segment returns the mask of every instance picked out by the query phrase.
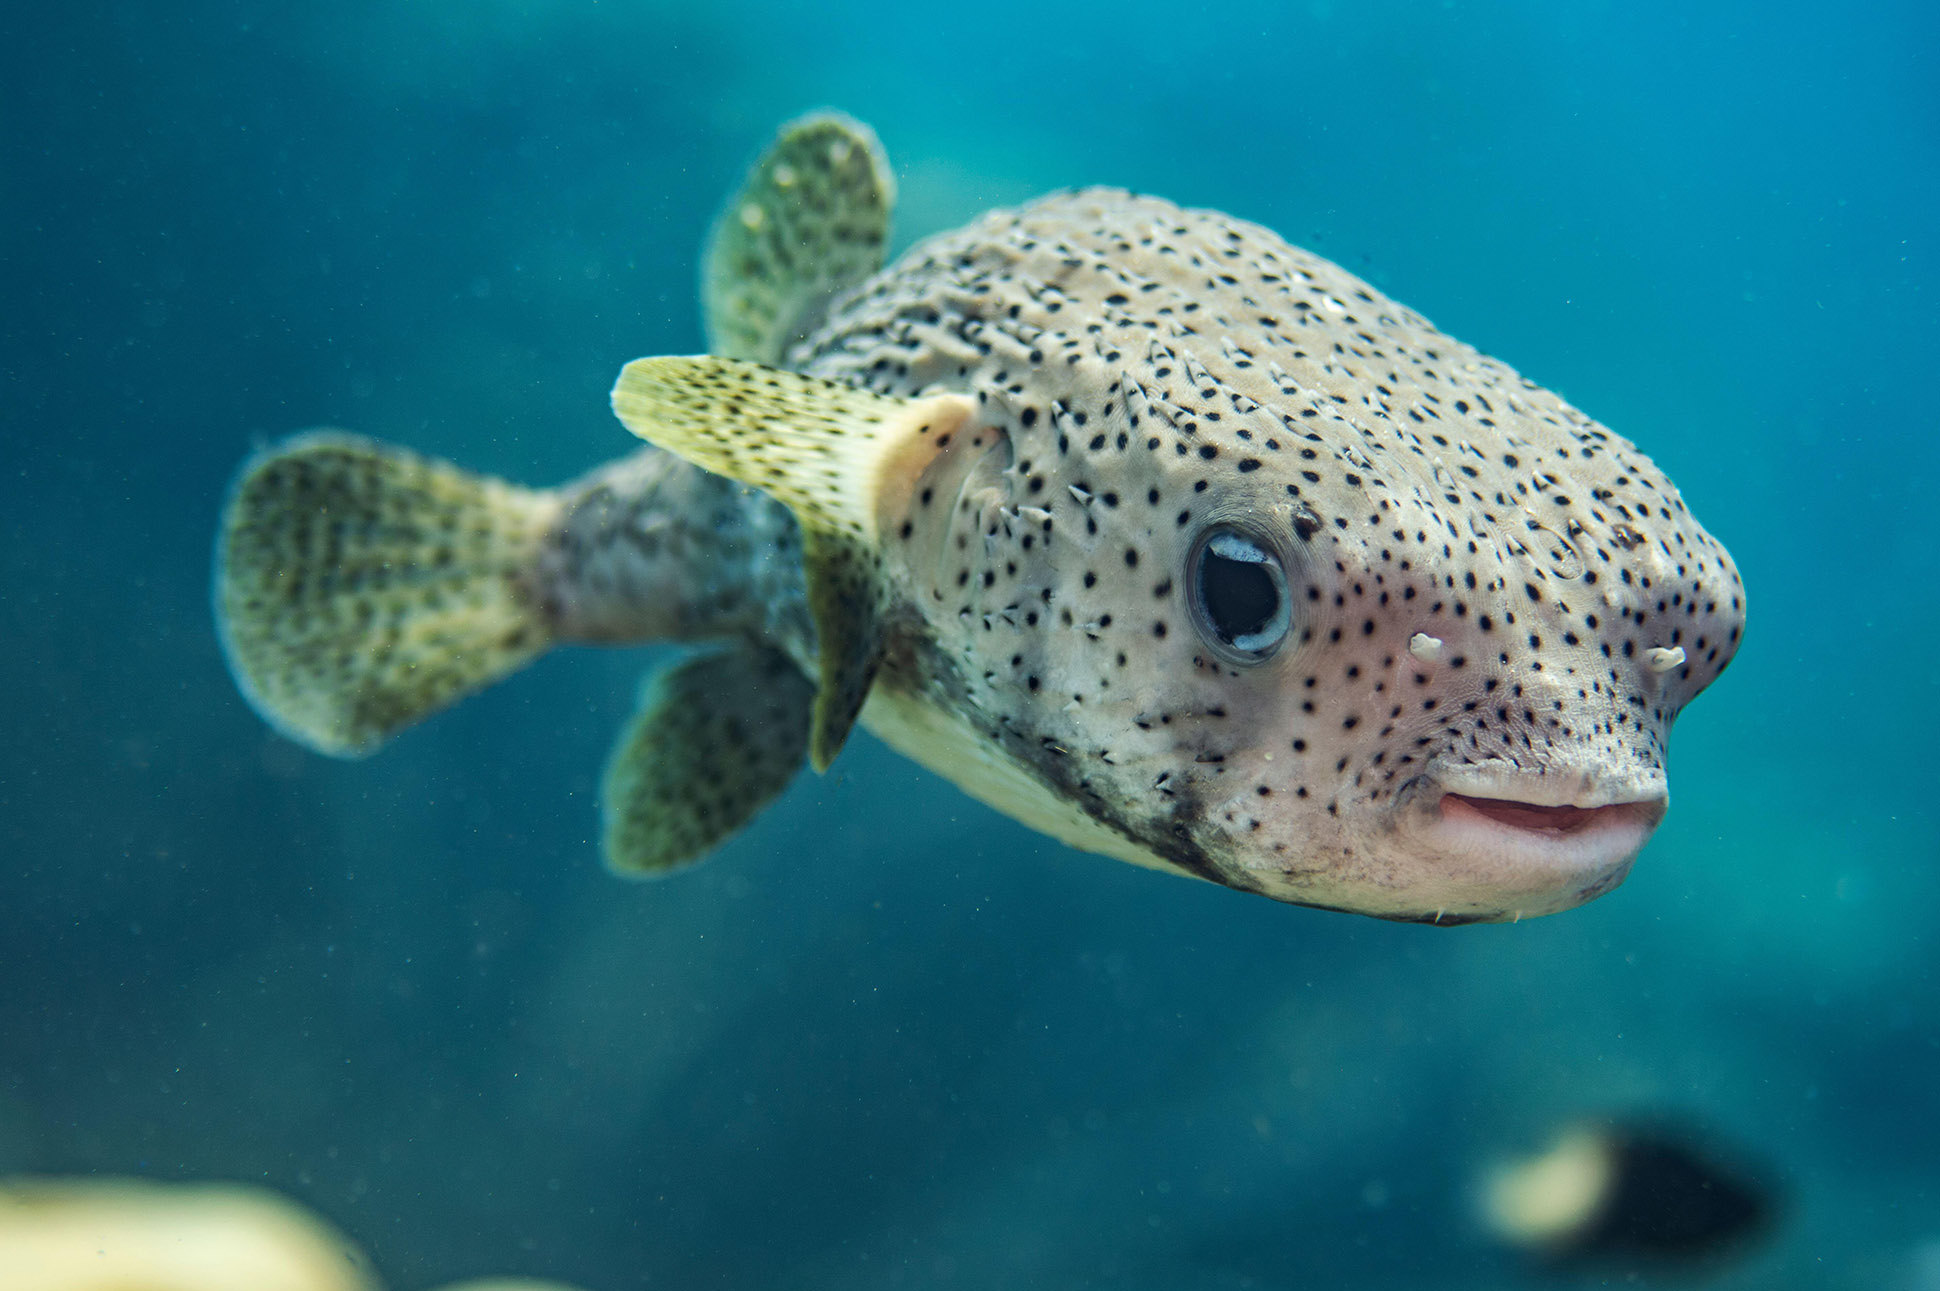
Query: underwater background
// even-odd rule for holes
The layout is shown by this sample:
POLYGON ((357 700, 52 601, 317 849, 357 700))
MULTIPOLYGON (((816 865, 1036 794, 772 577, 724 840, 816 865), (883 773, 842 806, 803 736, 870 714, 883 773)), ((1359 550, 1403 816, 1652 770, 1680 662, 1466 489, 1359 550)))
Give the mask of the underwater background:
POLYGON ((308 6, 186 1, 14 6, 0 57, 0 612, 0 1172, 259 1181, 313 1206, 358 1237, 398 1288, 487 1271, 550 1275, 590 1287, 1520 1287, 1549 1281, 1477 1225, 1476 1174, 1576 1117, 1663 1117, 1726 1142, 1781 1198, 1762 1241, 1702 1269, 1619 1270, 1632 1286, 1940 1288, 1940 853, 1936 371, 1940 371, 1940 10, 1920 3, 1115 3, 995 0, 974 7, 374 0, 308 6), (211 540, 225 486, 251 447, 304 427, 343 425, 531 484, 557 483, 633 446, 605 396, 626 359, 701 349, 697 253, 718 205, 782 120, 835 105, 878 129, 901 183, 895 246, 1055 187, 1103 181, 1233 212, 1325 254, 1639 442, 1739 561, 1750 593, 1746 647, 1672 741, 1674 810, 1622 889, 1580 910, 1519 925, 1434 929, 1293 908, 1079 854, 1037 837, 861 736, 702 867, 644 886, 605 874, 595 852, 598 768, 658 651, 565 650, 356 763, 316 758, 268 731, 227 678, 208 610, 211 540))

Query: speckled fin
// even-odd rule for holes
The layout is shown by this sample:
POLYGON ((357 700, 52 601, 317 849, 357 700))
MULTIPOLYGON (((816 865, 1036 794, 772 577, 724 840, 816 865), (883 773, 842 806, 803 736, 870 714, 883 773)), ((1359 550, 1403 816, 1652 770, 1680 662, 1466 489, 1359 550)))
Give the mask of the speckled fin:
POLYGON ((332 431, 300 436, 250 461, 240 474, 225 513, 218 542, 214 590, 219 631, 237 683, 256 709, 279 730, 316 751, 341 756, 365 755, 398 730, 524 664, 547 646, 549 633, 521 590, 557 505, 548 494, 524 490, 366 439, 332 431))
POLYGON ((699 859, 738 830, 787 787, 805 760, 814 687, 789 658, 769 650, 739 649, 693 657, 654 677, 639 711, 619 740, 606 768, 602 789, 603 849, 609 868, 627 875, 654 876, 699 859))
POLYGON ((875 273, 883 263, 894 196, 894 180, 876 137, 867 126, 839 113, 821 111, 785 125, 718 218, 705 252, 702 286, 710 351, 725 356, 779 364, 789 346, 815 328, 834 295, 875 273))
POLYGON ((645 358, 627 365, 613 391, 613 408, 630 430, 708 470, 760 488, 790 507, 803 528, 805 581, 817 634, 820 680, 814 708, 810 760, 817 771, 826 769, 846 739, 872 684, 880 656, 879 623, 885 596, 880 539, 881 517, 903 514, 915 480, 975 411, 971 399, 953 394, 910 400, 885 397, 842 384, 740 361, 705 356, 697 358, 645 358))

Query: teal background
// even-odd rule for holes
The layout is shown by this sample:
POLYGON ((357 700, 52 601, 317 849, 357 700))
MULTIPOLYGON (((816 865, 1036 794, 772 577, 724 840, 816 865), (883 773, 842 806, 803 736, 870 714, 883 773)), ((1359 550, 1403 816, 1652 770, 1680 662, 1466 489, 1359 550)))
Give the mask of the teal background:
POLYGON ((1476 1228, 1475 1171, 1576 1116, 1669 1115, 1737 1146, 1786 1197, 1778 1229, 1708 1286, 1932 1289, 1940 1284, 1940 851, 1934 405, 1940 22, 1927 4, 1470 3, 807 5, 351 0, 328 6, 185 2, 15 6, 0 75, 0 1171, 259 1180, 351 1230, 399 1288, 488 1271, 548 1274, 591 1287, 1516 1287, 1543 1281, 1476 1228), (1434 930, 1295 909, 1069 852, 978 806, 864 737, 703 868, 644 887, 607 877, 592 847, 596 772, 654 652, 564 651, 358 764, 320 760, 270 734, 233 692, 212 634, 206 585, 215 514, 231 471, 252 446, 302 427, 341 424, 534 484, 562 480, 630 446, 604 395, 627 358, 699 349, 696 252, 717 204, 782 119, 831 104, 874 123, 899 171, 898 244, 1060 185, 1113 182, 1257 220, 1337 260, 1641 443, 1742 565, 1752 620, 1740 660, 1679 724, 1672 814, 1625 887, 1586 909, 1518 926, 1434 930))

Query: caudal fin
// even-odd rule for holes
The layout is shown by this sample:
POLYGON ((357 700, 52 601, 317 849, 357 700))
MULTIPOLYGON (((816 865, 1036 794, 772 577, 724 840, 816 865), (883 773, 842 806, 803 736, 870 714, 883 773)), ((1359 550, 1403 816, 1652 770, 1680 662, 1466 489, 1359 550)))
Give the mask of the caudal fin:
POLYGON ((520 488, 363 438, 335 432, 316 432, 297 437, 255 458, 242 469, 224 514, 216 554, 214 598, 219 631, 237 684, 259 713, 283 733, 319 752, 350 758, 367 754, 403 727, 521 667, 548 646, 550 634, 529 590, 541 543, 559 507, 552 495, 520 488))

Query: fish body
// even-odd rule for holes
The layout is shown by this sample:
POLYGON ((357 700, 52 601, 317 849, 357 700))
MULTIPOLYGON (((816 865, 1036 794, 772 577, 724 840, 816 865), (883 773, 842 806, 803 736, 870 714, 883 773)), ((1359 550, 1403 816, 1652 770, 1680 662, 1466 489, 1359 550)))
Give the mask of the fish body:
MULTIPOLYGON (((1024 824, 1084 849, 1298 903, 1437 922, 1523 917, 1573 906, 1617 884, 1664 811, 1670 722, 1729 663, 1743 630, 1743 587, 1729 557, 1635 445, 1332 264, 1242 220, 1105 188, 1058 194, 925 241, 876 271, 889 198, 872 135, 826 115, 789 127, 726 211, 708 260, 712 356, 630 363, 613 391, 621 421, 655 444, 557 492, 492 494, 491 514, 519 520, 487 579, 525 636, 477 653, 499 674, 552 641, 727 640, 657 684, 609 768, 607 850, 619 869, 661 870, 707 850, 778 792, 803 758, 825 767, 854 721, 1024 824)), ((254 606, 222 602, 239 676, 271 718, 326 748, 282 716, 323 694, 354 694, 364 668, 291 674, 270 696, 234 629, 265 621, 275 587, 254 606)), ((301 462, 284 451, 243 475, 228 531, 271 528, 313 504, 283 489, 272 504, 251 501, 254 480, 301 462)), ((280 564, 346 565, 342 548, 280 564)), ((398 724, 386 719, 344 749, 374 744, 398 724)))

